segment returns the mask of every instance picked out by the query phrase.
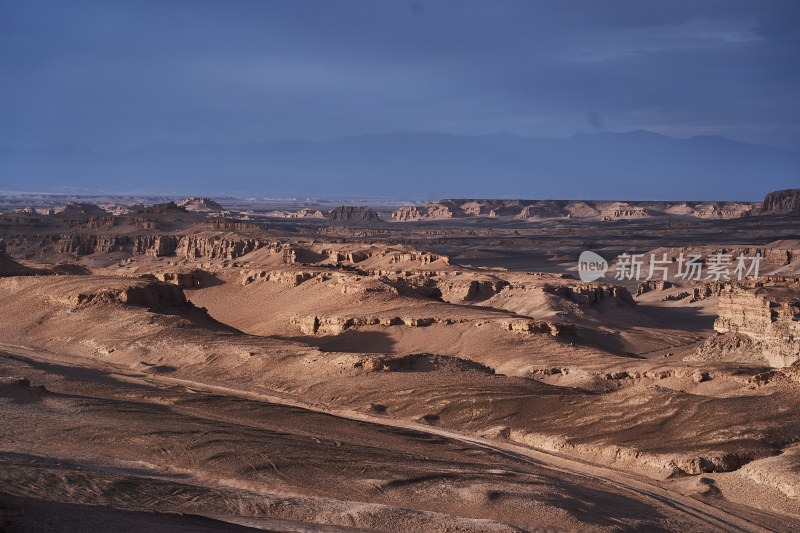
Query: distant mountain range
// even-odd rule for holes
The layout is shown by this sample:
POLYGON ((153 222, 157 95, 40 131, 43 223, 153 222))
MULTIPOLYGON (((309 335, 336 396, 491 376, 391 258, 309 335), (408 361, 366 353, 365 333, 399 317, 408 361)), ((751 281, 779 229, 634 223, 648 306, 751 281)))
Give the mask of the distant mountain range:
POLYGON ((100 153, 76 146, 58 146, 24 150, 0 148, 0 190, 52 192, 63 192, 232 194, 282 193, 314 196, 345 195, 352 197, 395 197, 429 199, 445 197, 559 199, 718 200, 759 200, 770 190, 791 188, 800 185, 800 153, 764 145, 752 145, 714 136, 677 139, 646 131, 622 133, 577 134, 563 139, 528 138, 507 134, 469 136, 432 133, 403 133, 351 136, 323 142, 293 141, 237 145, 209 144, 154 144, 117 154, 100 153))

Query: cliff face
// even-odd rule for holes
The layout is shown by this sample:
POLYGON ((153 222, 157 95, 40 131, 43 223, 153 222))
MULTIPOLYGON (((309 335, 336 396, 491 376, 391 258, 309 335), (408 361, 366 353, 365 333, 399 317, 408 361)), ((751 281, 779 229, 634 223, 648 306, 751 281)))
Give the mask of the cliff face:
POLYGON ((636 306, 635 302, 627 289, 621 286, 607 285, 597 285, 585 284, 583 285, 566 285, 552 286, 546 285, 543 287, 544 291, 557 296, 571 300, 581 305, 593 305, 604 301, 613 303, 616 305, 636 306))
POLYGON ((209 259, 234 259, 267 245, 268 243, 258 239, 239 237, 223 237, 219 236, 203 237, 171 235, 141 235, 137 236, 82 234, 46 234, 38 235, 11 236, 10 243, 14 245, 35 241, 40 249, 57 253, 77 255, 104 254, 115 252, 122 252, 134 255, 151 255, 155 257, 169 256, 174 254, 181 258, 192 259, 204 258, 209 259))
POLYGON ((440 204, 428 204, 419 208, 414 206, 402 207, 394 211, 391 219, 399 222, 428 219, 446 219, 451 218, 455 215, 449 206, 440 204))
POLYGON ((762 214, 783 214, 793 212, 800 212, 800 189, 789 189, 772 192, 766 195, 763 201, 761 211, 762 214))
POLYGON ((800 291, 791 287, 761 287, 753 289, 738 287, 725 287, 719 294, 718 316, 713 327, 719 334, 707 341, 705 345, 698 350, 697 358, 759 362, 764 362, 774 367, 788 366, 800 360, 800 291))
POLYGON ((357 207, 351 206, 338 206, 338 207, 330 211, 328 215, 329 222, 353 222, 358 223, 376 221, 381 221, 376 211, 366 206, 357 207))
POLYGON ((213 259, 215 258, 234 259, 264 246, 264 243, 256 239, 214 238, 182 237, 178 243, 175 252, 180 257, 184 257, 188 259, 205 258, 213 259))

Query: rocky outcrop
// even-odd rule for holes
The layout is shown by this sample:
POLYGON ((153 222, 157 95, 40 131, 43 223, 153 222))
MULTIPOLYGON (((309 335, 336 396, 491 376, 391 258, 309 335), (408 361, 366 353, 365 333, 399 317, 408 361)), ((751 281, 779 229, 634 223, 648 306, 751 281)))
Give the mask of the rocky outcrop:
POLYGON ((501 321, 501 326, 505 329, 516 332, 538 334, 548 334, 555 337, 567 334, 575 334, 576 330, 574 324, 558 323, 521 319, 509 320, 501 321))
POLYGON ((391 262, 392 264, 411 263, 418 263, 423 265, 427 265, 441 259, 446 263, 449 263, 449 258, 445 256, 440 256, 435 254, 420 252, 405 252, 403 253, 396 253, 392 255, 391 262))
POLYGON ((672 287, 675 285, 671 282, 662 280, 649 280, 641 282, 638 286, 636 296, 640 296, 648 292, 655 291, 661 291, 672 287))
POLYGON ((748 289, 737 287, 727 287, 725 291, 720 294, 718 308, 719 316, 715 322, 714 327, 716 331, 723 333, 734 331, 745 333, 755 338, 772 338, 770 329, 791 325, 800 326, 800 295, 793 291, 775 287, 765 288, 748 289))
POLYGON ((66 228, 75 227, 79 227, 85 230, 94 230, 111 228, 119 225, 120 218, 109 215, 107 216, 94 216, 66 221, 64 225, 66 228))
POLYGON ((739 217, 748 215, 757 204, 746 202, 637 202, 558 200, 512 200, 470 199, 449 199, 430 203, 420 206, 405 206, 394 211, 391 219, 395 222, 404 222, 422 220, 434 220, 461 217, 511 217, 522 220, 546 218, 599 218, 607 220, 654 217, 692 217, 718 219, 739 217))
POLYGON ((200 270, 195 270, 190 272, 158 272, 153 274, 154 278, 165 283, 176 285, 183 289, 201 288, 210 285, 214 281, 218 281, 210 273, 200 270))
POLYGON ((371 222, 377 222, 381 220, 376 211, 366 206, 357 207, 353 206, 339 206, 329 212, 328 217, 330 222, 362 223, 371 222))
POLYGON ((123 250, 124 247, 130 244, 131 238, 124 236, 98 235, 79 235, 74 234, 62 236, 58 252, 77 255, 86 255, 94 253, 109 253, 123 250))
POLYGON ((288 218, 326 218, 323 212, 317 209, 307 208, 296 211, 288 213, 288 218))
POLYGON ((569 214, 559 202, 551 201, 544 201, 535 203, 537 204, 524 206, 521 211, 515 218, 520 219, 543 218, 560 218, 568 216, 569 214))
POLYGON ((108 213, 116 216, 125 215, 139 211, 145 207, 142 203, 135 203, 127 205, 120 205, 113 203, 107 203, 105 204, 101 204, 98 206, 108 213))
POLYGON ((509 282, 502 280, 479 280, 471 279, 455 280, 447 278, 437 281, 436 286, 440 293, 443 300, 450 303, 457 303, 478 302, 487 300, 498 294, 502 289, 510 285, 509 282))
POLYGON ((547 284, 542 286, 542 290, 547 293, 567 299, 582 305, 594 305, 604 302, 609 302, 616 305, 635 306, 636 304, 628 290, 624 287, 612 285, 549 285, 547 284))
POLYGON ((177 247, 179 240, 178 236, 170 235, 151 235, 149 236, 139 236, 133 237, 133 254, 138 255, 142 255, 147 254, 156 257, 161 257, 170 255, 174 253, 177 247))
POLYGON ((635 203, 621 202, 612 202, 608 203, 600 203, 600 212, 603 220, 611 220, 620 219, 639 218, 651 216, 652 212, 642 206, 635 203))
POLYGON ((27 206, 23 208, 17 209, 11 211, 15 214, 30 215, 50 215, 54 214, 54 209, 50 208, 35 208, 31 206, 27 206))
POLYGON ((453 199, 434 202, 419 206, 402 207, 393 212, 392 219, 397 222, 420 220, 438 220, 459 217, 484 217, 511 216, 518 214, 525 202, 517 200, 484 200, 462 199, 453 199))
POLYGON ((266 216, 278 218, 304 218, 323 219, 327 218, 327 214, 318 209, 312 208, 303 208, 295 211, 289 210, 276 210, 266 213, 266 216))
POLYGON ((211 259, 234 259, 260 248, 266 244, 256 239, 242 238, 227 238, 215 237, 211 238, 191 237, 181 237, 174 252, 179 256, 188 259, 206 258, 211 259))
POLYGON ((76 202, 69 202, 64 205, 53 209, 53 214, 74 215, 104 215, 108 213, 105 210, 98 206, 93 204, 76 202))
POLYGON ((325 283, 327 287, 342 294, 359 295, 382 293, 392 296, 396 296, 400 293, 398 288, 401 284, 384 279, 328 269, 312 270, 299 270, 288 268, 279 268, 272 270, 247 270, 242 272, 239 279, 240 284, 245 286, 256 282, 266 282, 282 284, 291 287, 296 287, 305 283, 317 284, 325 283))
POLYGON ((755 375, 750 378, 749 383, 750 388, 759 388, 771 383, 800 384, 800 366, 795 365, 793 366, 769 370, 755 375))
POLYGON ((217 230, 236 231, 256 230, 262 227, 257 224, 237 220, 233 220, 224 218, 211 218, 203 221, 200 227, 217 230))
POLYGON ((460 208, 463 214, 467 216, 478 216, 483 215, 496 216, 496 211, 489 206, 488 202, 472 201, 467 201, 460 206, 460 208))
POLYGON ((704 219, 727 219, 743 217, 750 215, 757 206, 745 203, 729 202, 704 202, 694 206, 693 211, 693 216, 704 219))
POLYGON ((761 214, 773 214, 800 213, 800 189, 789 189, 772 192, 766 195, 761 206, 761 214))
POLYGON ((150 282, 138 283, 120 287, 99 288, 90 292, 82 292, 67 296, 66 302, 74 307, 98 304, 122 304, 150 308, 182 307, 193 308, 192 304, 187 300, 181 288, 176 285, 154 281, 150 282))
POLYGON ((737 286, 727 286, 719 293, 718 316, 714 324, 717 334, 705 343, 692 358, 703 360, 727 360, 765 363, 773 367, 783 367, 791 365, 800 359, 800 296, 795 288, 783 287, 763 287, 749 288, 737 286))
POLYGON ((215 236, 203 237, 172 235, 137 235, 133 236, 119 235, 87 234, 70 233, 66 234, 23 235, 12 236, 12 244, 19 245, 25 242, 36 241, 40 250, 82 256, 93 254, 106 254, 114 252, 122 252, 134 255, 151 255, 155 257, 162 257, 176 255, 180 258, 191 259, 234 259, 267 245, 259 239, 240 237, 229 237, 215 236))
POLYGON ((179 207, 175 202, 172 201, 164 203, 155 203, 150 207, 146 207, 138 211, 138 213, 147 214, 162 214, 166 213, 179 211, 186 212, 186 209, 179 207))
POLYGON ((203 197, 191 197, 185 199, 177 204, 177 206, 185 209, 188 211, 204 213, 220 213, 226 210, 222 206, 211 198, 203 197))
POLYGON ((46 252, 51 252, 75 255, 86 255, 94 253, 109 253, 117 251, 131 251, 135 238, 119 235, 55 234, 36 234, 32 235, 10 235, 8 243, 12 247, 34 242, 37 248, 46 252))
POLYGON ((394 211, 392 215, 392 220, 398 222, 421 220, 435 220, 452 218, 454 214, 450 206, 435 203, 419 207, 414 206, 402 207, 394 211))
POLYGON ((343 317, 339 316, 321 317, 311 315, 303 317, 293 317, 290 321, 292 324, 298 326, 303 333, 309 335, 337 335, 351 329, 372 325, 380 325, 387 326, 401 324, 404 322, 398 317, 343 317))
POLYGON ((576 333, 574 325, 563 323, 559 324, 548 322, 523 319, 518 319, 487 321, 473 321, 469 319, 405 316, 326 316, 308 315, 291 317, 290 323, 300 328, 303 333, 309 335, 337 335, 353 329, 370 326, 405 326, 413 328, 428 327, 436 324, 448 326, 455 324, 473 323, 477 326, 482 326, 488 323, 496 323, 501 329, 522 334, 543 334, 555 337, 576 333))
POLYGON ((691 302, 702 300, 716 296, 719 296, 720 292, 727 286, 724 282, 705 282, 692 288, 691 302))
POLYGON ((328 272, 318 271, 270 270, 253 270, 243 272, 240 281, 242 285, 248 285, 257 281, 274 282, 296 287, 307 281, 317 278, 323 281, 331 279, 332 274, 328 272))

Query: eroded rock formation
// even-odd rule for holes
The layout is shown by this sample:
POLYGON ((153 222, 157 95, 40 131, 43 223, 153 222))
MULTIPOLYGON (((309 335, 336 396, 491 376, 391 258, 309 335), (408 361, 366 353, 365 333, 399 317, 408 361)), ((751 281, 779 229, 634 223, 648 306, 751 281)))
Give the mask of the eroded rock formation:
POLYGON ((194 307, 187 300, 181 288, 176 285, 155 281, 136 283, 121 287, 117 282, 112 286, 99 288, 93 291, 70 294, 61 300, 75 307, 103 303, 116 303, 151 308, 180 307, 194 307))
POLYGON ((649 280, 641 282, 638 286, 636 296, 639 296, 648 292, 655 291, 661 291, 673 287, 674 285, 673 283, 668 281, 662 280, 649 280))
POLYGON ((179 206, 189 211, 205 213, 220 213, 226 210, 222 206, 211 198, 203 197, 191 197, 185 199, 177 204, 179 206))
POLYGON ((11 242, 16 245, 34 241, 41 250, 49 249, 56 253, 83 256, 93 254, 106 254, 114 252, 125 252, 134 255, 150 255, 157 257, 176 255, 180 258, 191 259, 207 258, 234 259, 267 245, 267 243, 258 239, 239 237, 225 237, 217 235, 205 237, 170 235, 136 235, 72 234, 45 234, 41 235, 19 235, 11 236, 11 242))
POLYGON ((793 212, 800 212, 800 189, 789 189, 772 192, 766 195, 763 201, 761 209, 761 214, 781 214, 793 212))
POLYGON ((97 205, 77 202, 69 202, 64 205, 53 210, 53 213, 58 214, 64 214, 71 215, 75 214, 90 215, 99 215, 106 214, 106 211, 97 205))
POLYGON ((329 222, 349 222, 360 223, 381 221, 376 211, 366 206, 354 207, 356 206, 344 206, 342 205, 330 211, 328 215, 329 222))
POLYGON ((750 213, 757 204, 746 202, 632 202, 606 201, 544 200, 504 200, 450 199, 430 203, 420 206, 406 206, 395 210, 392 216, 392 221, 401 222, 420 220, 436 220, 463 217, 501 217, 506 216, 518 219, 579 218, 598 218, 606 220, 658 217, 691 217, 707 219, 724 219, 745 216, 750 213))
POLYGON ((593 305, 602 302, 610 302, 617 305, 635 306, 636 304, 628 290, 624 287, 612 285, 594 285, 590 284, 578 285, 550 285, 546 284, 542 288, 545 292, 568 299, 581 305, 593 305))
POLYGON ((204 258, 214 259, 215 258, 234 259, 262 247, 265 243, 256 239, 240 238, 227 238, 215 237, 211 238, 193 237, 187 236, 180 239, 175 250, 176 255, 189 259, 204 258))
POLYGON ((717 317, 713 327, 718 333, 697 350, 696 359, 712 359, 746 361, 761 361, 773 367, 783 367, 791 365, 800 359, 800 297, 796 288, 786 287, 767 287, 747 288, 739 286, 727 286, 720 291, 717 317))

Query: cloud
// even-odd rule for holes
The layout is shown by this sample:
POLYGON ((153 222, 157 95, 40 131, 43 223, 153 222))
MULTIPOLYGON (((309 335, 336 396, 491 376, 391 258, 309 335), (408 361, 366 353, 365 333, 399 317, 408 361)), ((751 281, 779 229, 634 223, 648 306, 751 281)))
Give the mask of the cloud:
POLYGON ((78 0, 68 2, 30 0, 3 4, 0 20, 0 68, 5 82, 0 85, 0 145, 82 144, 98 148, 126 148, 154 141, 244 142, 294 138, 315 139, 370 132, 437 130, 460 134, 505 131, 524 135, 559 136, 587 128, 685 130, 721 131, 779 124, 790 129, 800 124, 800 105, 796 98, 800 73, 793 67, 799 48, 800 7, 793 1, 675 1, 667 5, 633 0, 536 2, 526 0, 398 1, 323 0, 206 2, 152 1, 107 2, 78 0), (587 119, 587 112, 596 113, 602 121, 587 119))

